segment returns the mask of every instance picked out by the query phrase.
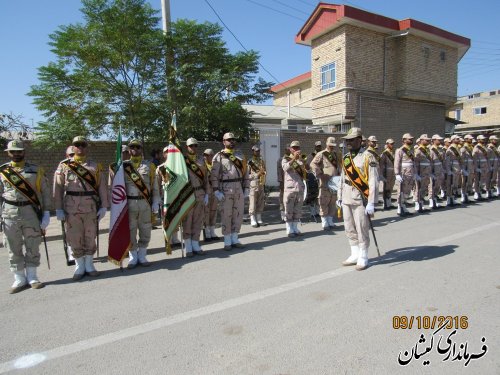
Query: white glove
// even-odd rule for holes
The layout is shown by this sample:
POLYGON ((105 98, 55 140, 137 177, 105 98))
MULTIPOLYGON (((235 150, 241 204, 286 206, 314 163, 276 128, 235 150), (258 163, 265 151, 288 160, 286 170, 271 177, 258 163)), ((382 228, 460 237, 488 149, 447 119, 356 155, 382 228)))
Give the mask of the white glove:
POLYGON ((340 199, 336 201, 336 205, 338 208, 342 208, 342 199, 341 201, 340 199))
POLYGON ((48 211, 44 211, 42 219, 40 226, 41 229, 44 230, 47 228, 50 222, 50 212, 48 211))
POLYGON ((368 215, 373 215, 375 211, 375 208, 373 203, 369 203, 366 205, 365 212, 368 215))
POLYGON ((209 195, 207 194, 205 194, 204 199, 204 205, 207 206, 208 206, 209 200, 209 195))
POLYGON ((244 191, 244 198, 248 198, 250 194, 250 192, 249 188, 245 188, 244 191))
POLYGON ((416 174, 415 175, 415 180, 417 181, 421 181, 421 179, 420 175, 416 174))
POLYGON ((396 178, 397 182, 402 183, 403 181, 403 179, 401 175, 396 175, 396 178))
POLYGON ((107 210, 106 208, 100 208, 97 213, 98 221, 102 220, 105 217, 107 210))
POLYGON ((64 210, 60 209, 56 209, 56 212, 57 220, 61 221, 65 220, 65 214, 64 210))
POLYGON ((224 201, 224 194, 220 191, 215 191, 214 195, 215 195, 216 198, 220 203, 223 199, 224 201))
POLYGON ((160 204, 158 199, 153 199, 152 205, 151 209, 152 207, 152 213, 157 214, 159 210, 159 204, 160 204))

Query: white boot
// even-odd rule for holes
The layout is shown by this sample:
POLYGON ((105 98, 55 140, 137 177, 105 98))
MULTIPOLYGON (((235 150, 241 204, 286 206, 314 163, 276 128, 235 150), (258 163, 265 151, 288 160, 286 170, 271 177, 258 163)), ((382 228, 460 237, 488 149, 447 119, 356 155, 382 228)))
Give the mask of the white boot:
POLYGON ((420 210, 420 204, 419 202, 415 202, 415 212, 419 212, 420 210))
POLYGON ((433 200, 433 198, 429 198, 429 209, 431 209, 435 208, 434 198, 433 200))
POLYGON ((231 234, 227 235, 224 235, 224 250, 226 251, 230 251, 232 249, 232 245, 231 234))
POLYGON ((14 294, 19 292, 25 289, 28 285, 24 270, 20 270, 22 271, 14 271, 14 283, 13 283, 9 292, 10 294, 14 294))
POLYGON ((139 248, 138 251, 138 262, 140 266, 146 267, 150 266, 150 264, 146 257, 147 253, 147 248, 139 248))
POLYGON ((191 238, 188 238, 184 239, 184 244, 186 255, 186 257, 192 257, 194 256, 193 251, 192 240, 191 238))
POLYGON ((241 244, 238 238, 238 233, 234 232, 235 233, 231 233, 231 243, 233 247, 239 248, 243 248, 244 246, 245 245, 241 244))
POLYGON ((192 245, 193 253, 199 255, 205 255, 206 253, 200 246, 199 241, 192 240, 192 245))
POLYGON ((360 253, 356 266, 356 270, 360 270, 359 271, 366 269, 368 266, 368 259, 367 255, 368 251, 367 249, 360 249, 360 253))
POLYGON ((262 214, 256 214, 257 223, 260 225, 264 225, 263 221, 262 220, 262 214))
POLYGON ((322 216, 321 219, 322 227, 324 231, 325 229, 325 231, 330 229, 329 226, 328 222, 327 217, 322 216))
POLYGON ((462 193, 461 196, 461 203, 466 203, 467 201, 467 197, 465 193, 462 193))
POLYGON ((356 245, 352 246, 351 247, 351 255, 342 263, 345 267, 346 266, 356 265, 358 260, 359 254, 359 247, 356 245))
POLYGON ((127 267, 129 269, 133 269, 137 266, 138 260, 138 251, 136 250, 133 250, 129 251, 129 259, 127 267))
POLYGON ((400 204, 398 204, 397 209, 397 213, 398 215, 402 215, 403 214, 402 205, 400 204))
POLYGON ((75 271, 73 276, 73 280, 76 281, 77 281, 83 278, 85 274, 85 257, 83 256, 79 258, 75 258, 75 271))
POLYGON ((295 234, 299 236, 302 236, 302 234, 298 228, 298 226, 299 222, 295 222, 291 223, 293 224, 293 229, 295 234))
POLYGON ((36 272, 36 267, 26 267, 26 270, 27 280, 31 287, 31 288, 35 289, 39 289, 44 287, 45 285, 39 281, 36 272))
POLYGON ((204 232, 205 237, 205 241, 211 241, 212 237, 210 229, 210 227, 205 227, 204 232))
POLYGON ((100 275, 100 272, 95 269, 93 262, 93 255, 86 255, 84 256, 85 262, 85 270, 88 275, 92 277, 96 277, 100 275))
POLYGON ((479 200, 480 199, 480 195, 476 192, 474 194, 474 198, 475 200, 479 200))
POLYGON ((251 226, 255 228, 259 227, 259 225, 256 220, 255 215, 250 215, 251 226))
POLYGON ((285 211, 280 211, 281 219, 283 222, 286 222, 286 218, 285 211))
POLYGON ((296 237, 296 235, 293 229, 293 223, 289 222, 286 222, 286 228, 287 236, 291 238, 296 237))
POLYGON ((215 234, 215 226, 211 226, 210 229, 211 238, 217 240, 220 238, 215 234))
POLYGON ((326 218, 329 226, 331 230, 332 229, 336 226, 335 225, 333 219, 333 217, 331 216, 327 216, 326 218))

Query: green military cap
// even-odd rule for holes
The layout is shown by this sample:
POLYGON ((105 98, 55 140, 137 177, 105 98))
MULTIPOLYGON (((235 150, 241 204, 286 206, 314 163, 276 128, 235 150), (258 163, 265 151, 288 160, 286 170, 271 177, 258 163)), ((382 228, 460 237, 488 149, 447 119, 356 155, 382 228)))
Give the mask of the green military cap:
POLYGON ((85 137, 81 136, 77 136, 73 138, 72 143, 74 145, 79 144, 83 144, 87 145, 88 143, 87 139, 85 137))
POLYGON ((6 147, 5 151, 22 151, 24 150, 24 146, 22 141, 18 140, 13 140, 9 142, 8 141, 7 149, 6 147))

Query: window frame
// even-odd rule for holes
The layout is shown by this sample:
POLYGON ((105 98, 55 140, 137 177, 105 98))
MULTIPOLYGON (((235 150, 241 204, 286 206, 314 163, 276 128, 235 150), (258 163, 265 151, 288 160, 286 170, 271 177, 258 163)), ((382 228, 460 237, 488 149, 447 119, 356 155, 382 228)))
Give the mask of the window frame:
POLYGON ((327 91, 335 88, 336 86, 336 64, 335 62, 331 62, 320 67, 320 91, 327 91), (330 80, 327 79, 329 78, 330 80))

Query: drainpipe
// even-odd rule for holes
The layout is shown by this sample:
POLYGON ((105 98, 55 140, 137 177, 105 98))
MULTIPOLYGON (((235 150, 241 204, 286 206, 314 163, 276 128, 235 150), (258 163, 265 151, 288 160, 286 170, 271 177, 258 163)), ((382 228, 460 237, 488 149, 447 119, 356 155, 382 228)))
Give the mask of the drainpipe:
POLYGON ((291 91, 287 91, 287 117, 289 120, 290 116, 290 97, 291 91))

